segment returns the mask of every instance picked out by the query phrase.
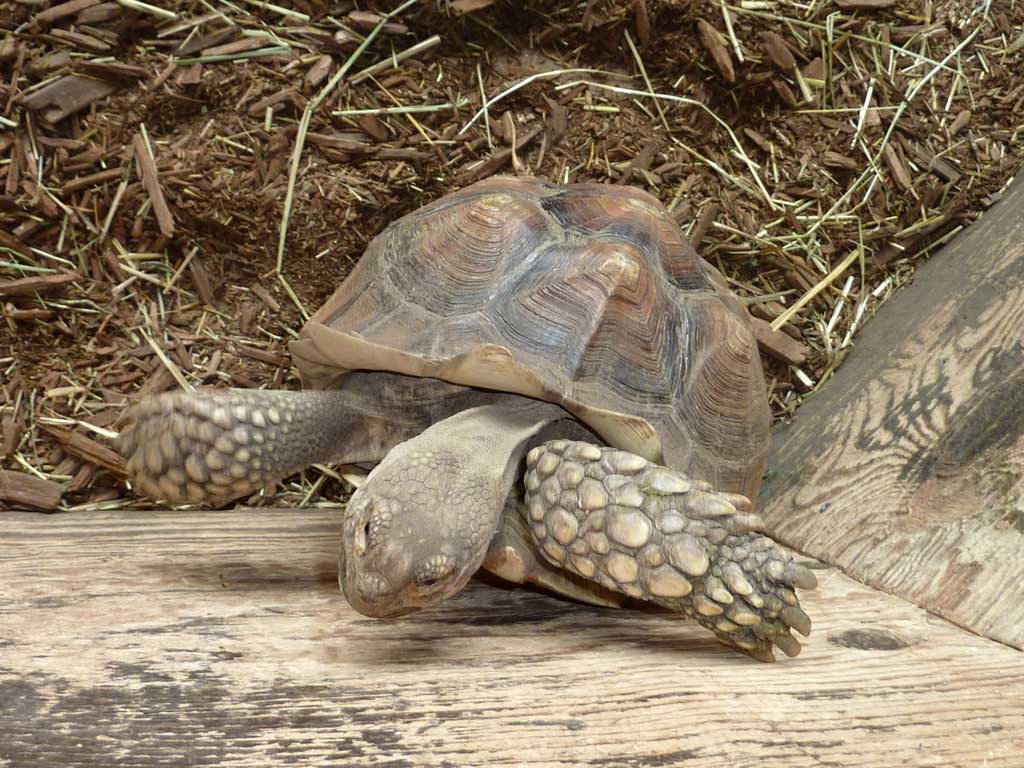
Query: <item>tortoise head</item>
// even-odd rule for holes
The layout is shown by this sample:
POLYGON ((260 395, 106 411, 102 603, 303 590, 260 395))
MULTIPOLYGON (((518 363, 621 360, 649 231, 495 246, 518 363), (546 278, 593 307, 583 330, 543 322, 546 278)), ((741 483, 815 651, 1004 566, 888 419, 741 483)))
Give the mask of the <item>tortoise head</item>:
POLYGON ((457 456, 441 451, 404 451, 398 448, 372 471, 365 484, 353 495, 346 509, 338 577, 346 597, 354 608, 365 615, 380 618, 396 617, 439 604, 461 590, 481 564, 497 522, 493 507, 482 494, 483 488, 464 475, 457 456))

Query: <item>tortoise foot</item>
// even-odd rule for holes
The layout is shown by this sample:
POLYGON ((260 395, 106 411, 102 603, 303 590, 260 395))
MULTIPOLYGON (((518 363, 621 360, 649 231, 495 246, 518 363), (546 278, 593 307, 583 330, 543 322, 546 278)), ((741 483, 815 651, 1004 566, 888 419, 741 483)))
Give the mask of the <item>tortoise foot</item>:
POLYGON ((634 454, 587 443, 557 440, 533 449, 527 456, 526 507, 531 532, 538 547, 551 562, 613 590, 675 610, 694 618, 726 643, 762 661, 774 661, 773 646, 794 657, 802 650, 791 629, 808 636, 812 623, 799 604, 795 588, 812 589, 818 584, 812 572, 789 558, 765 532, 763 520, 751 511, 746 497, 715 492, 707 483, 696 482, 634 454))

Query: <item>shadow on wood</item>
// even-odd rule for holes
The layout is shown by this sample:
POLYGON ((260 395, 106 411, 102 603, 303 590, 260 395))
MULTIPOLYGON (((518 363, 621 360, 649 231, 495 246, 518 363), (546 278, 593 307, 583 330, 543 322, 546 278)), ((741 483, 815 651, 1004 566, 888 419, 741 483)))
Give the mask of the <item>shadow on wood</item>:
POLYGON ((792 425, 776 434, 768 477, 761 491, 761 510, 774 534, 791 547, 835 565, 854 578, 911 601, 975 632, 1024 649, 1024 272, 1024 179, 1019 179, 1000 202, 919 269, 913 284, 885 304, 863 331, 855 348, 833 379, 800 409, 792 425))

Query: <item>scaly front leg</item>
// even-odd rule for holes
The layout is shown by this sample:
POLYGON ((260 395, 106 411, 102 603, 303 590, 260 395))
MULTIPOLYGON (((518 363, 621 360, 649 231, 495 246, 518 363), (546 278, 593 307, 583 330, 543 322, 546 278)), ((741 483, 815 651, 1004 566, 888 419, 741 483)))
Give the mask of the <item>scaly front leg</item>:
POLYGON ((818 585, 812 573, 782 553, 775 542, 764 534, 764 520, 751 512, 748 498, 716 492, 706 483, 689 480, 678 472, 656 465, 635 454, 582 442, 555 440, 534 448, 528 455, 526 478, 528 524, 539 548, 551 562, 616 591, 664 606, 694 618, 725 642, 763 661, 774 661, 773 644, 789 656, 796 656, 802 648, 789 629, 808 635, 812 623, 799 604, 794 588, 812 589, 818 585))

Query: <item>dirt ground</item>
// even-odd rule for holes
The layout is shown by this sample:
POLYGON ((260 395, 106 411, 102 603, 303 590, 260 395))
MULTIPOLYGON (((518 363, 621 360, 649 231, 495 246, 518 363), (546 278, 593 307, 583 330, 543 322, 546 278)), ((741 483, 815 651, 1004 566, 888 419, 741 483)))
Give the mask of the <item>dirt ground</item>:
MULTIPOLYGON (((704 256, 722 269, 754 315, 776 418, 788 418, 838 367, 875 309, 912 277, 915 265, 991 205, 1020 166, 1024 71, 1024 5, 1013 2, 842 0, 831 2, 513 2, 509 0, 447 0, 399 3, 299 2, 274 6, 252 0, 164 3, 29 0, 0 6, 0 467, 0 506, 46 509, 141 505, 123 486, 120 459, 108 448, 122 410, 132 399, 181 385, 297 387, 286 343, 352 267, 367 244, 389 221, 458 187, 495 173, 531 174, 562 182, 592 180, 645 187, 665 203, 704 256)), ((278 486, 272 503, 337 503, 348 487, 334 472, 313 469, 278 486)))

